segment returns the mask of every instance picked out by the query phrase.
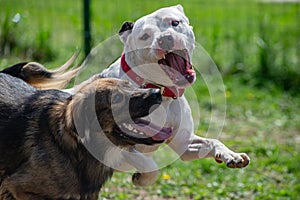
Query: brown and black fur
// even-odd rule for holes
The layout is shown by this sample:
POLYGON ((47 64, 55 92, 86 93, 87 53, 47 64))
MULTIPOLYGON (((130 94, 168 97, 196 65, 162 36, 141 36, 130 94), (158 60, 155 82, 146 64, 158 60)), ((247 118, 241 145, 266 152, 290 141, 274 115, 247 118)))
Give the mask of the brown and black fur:
POLYGON ((38 90, 20 79, 0 72, 0 199, 32 200, 37 199, 98 199, 98 194, 103 184, 112 176, 113 170, 98 161, 106 157, 107 149, 116 147, 123 148, 130 148, 130 146, 138 143, 151 145, 163 141, 154 141, 150 138, 139 138, 124 134, 117 126, 116 121, 124 121, 141 117, 148 115, 150 107, 161 102, 161 97, 159 91, 151 89, 134 89, 129 83, 115 79, 96 79, 82 86, 73 96, 58 90, 38 90), (86 149, 85 143, 90 143, 91 147, 95 149, 97 159, 86 149), (126 101, 129 105, 129 115, 123 112, 126 101), (119 114, 117 118, 113 116, 112 108, 119 114), (100 123, 101 129, 96 125, 100 123))
POLYGON ((21 79, 33 86, 39 89, 60 89, 65 87, 71 80, 73 78, 84 68, 82 67, 76 67, 70 68, 76 59, 79 53, 75 53, 65 64, 58 68, 54 70, 49 70, 45 68, 42 64, 35 62, 24 62, 18 63, 1 71, 0 72, 1 73, 11 74, 10 75, 21 79))

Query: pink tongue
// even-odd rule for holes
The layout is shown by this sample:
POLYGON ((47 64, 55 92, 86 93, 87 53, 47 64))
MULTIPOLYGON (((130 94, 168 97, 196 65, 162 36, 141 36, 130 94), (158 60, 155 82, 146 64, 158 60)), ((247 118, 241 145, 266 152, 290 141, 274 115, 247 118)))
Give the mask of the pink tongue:
POLYGON ((154 140, 161 141, 161 140, 165 140, 171 137, 172 133, 172 128, 168 127, 164 127, 162 128, 155 125, 145 120, 139 119, 134 122, 136 123, 131 125, 137 130, 141 131, 154 140))
POLYGON ((172 68, 179 73, 190 83, 192 83, 194 79, 195 75, 195 71, 192 68, 191 62, 190 64, 188 60, 188 55, 186 55, 186 58, 175 53, 169 53, 166 55, 166 59, 168 63, 169 64, 165 63, 162 64, 167 65, 172 68))
POLYGON ((186 71, 185 66, 186 66, 186 62, 185 62, 184 58, 178 55, 173 53, 170 53, 166 55, 166 59, 168 62, 170 66, 171 67, 172 67, 177 71, 183 75, 184 75, 185 71, 186 71))

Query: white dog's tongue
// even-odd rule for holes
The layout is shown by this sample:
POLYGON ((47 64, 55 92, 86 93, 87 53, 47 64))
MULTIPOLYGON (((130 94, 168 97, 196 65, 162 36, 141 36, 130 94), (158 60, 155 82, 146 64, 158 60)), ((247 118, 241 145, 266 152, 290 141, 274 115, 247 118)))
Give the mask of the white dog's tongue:
POLYGON ((144 133, 149 137, 150 137, 154 140, 158 141, 165 140, 171 137, 172 133, 172 128, 168 127, 158 127, 158 126, 153 124, 148 121, 140 119, 136 120, 135 119, 135 123, 131 125, 136 129, 144 133))
POLYGON ((181 56, 174 53, 170 53, 168 54, 167 54, 165 59, 166 59, 170 67, 174 68, 177 71, 184 75, 186 71, 186 65, 187 67, 186 63, 187 61, 181 56))

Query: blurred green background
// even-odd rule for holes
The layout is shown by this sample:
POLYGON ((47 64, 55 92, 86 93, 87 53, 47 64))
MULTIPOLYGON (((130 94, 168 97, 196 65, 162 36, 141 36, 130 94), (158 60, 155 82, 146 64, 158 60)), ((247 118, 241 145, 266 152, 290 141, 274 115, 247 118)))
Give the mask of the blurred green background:
MULTIPOLYGON (((219 139, 236 151, 248 152, 253 161, 247 168, 240 170, 227 169, 223 164, 217 165, 211 158, 187 163, 178 161, 161 170, 161 176, 154 185, 146 188, 139 188, 132 185, 130 173, 119 173, 102 189, 101 199, 298 199, 300 194, 300 156, 299 152, 300 134, 300 67, 299 63, 300 47, 300 2, 279 1, 207 0, 185 0, 181 1, 167 0, 139 1, 135 0, 96 1, 91 0, 92 47, 116 34, 124 21, 133 21, 161 7, 175 5, 179 3, 183 6, 196 35, 196 41, 201 44, 213 59, 222 75, 226 89, 227 111, 226 123, 222 135, 219 139)), ((0 69, 4 68, 21 61, 31 60, 40 62, 50 69, 62 64, 78 49, 83 50, 83 1, 75 0, 0 0, 0 69)), ((211 102, 209 91, 199 76, 197 84, 192 87, 196 91, 201 113, 200 125, 197 134, 203 135, 208 128, 212 109, 218 111, 220 102, 211 102)), ((78 63, 83 59, 83 53, 81 53, 78 63)))

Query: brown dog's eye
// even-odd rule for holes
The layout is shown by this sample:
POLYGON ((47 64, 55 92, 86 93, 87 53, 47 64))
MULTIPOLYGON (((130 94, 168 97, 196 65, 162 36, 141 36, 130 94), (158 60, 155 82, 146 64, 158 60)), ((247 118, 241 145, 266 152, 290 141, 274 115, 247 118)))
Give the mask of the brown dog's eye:
POLYGON ((142 40, 146 40, 151 37, 146 33, 144 35, 139 38, 142 40))
POLYGON ((115 93, 112 97, 112 103, 115 104, 119 103, 123 101, 123 95, 120 93, 115 93))
POLYGON ((180 21, 174 20, 172 20, 171 25, 175 27, 177 27, 179 25, 180 21))

